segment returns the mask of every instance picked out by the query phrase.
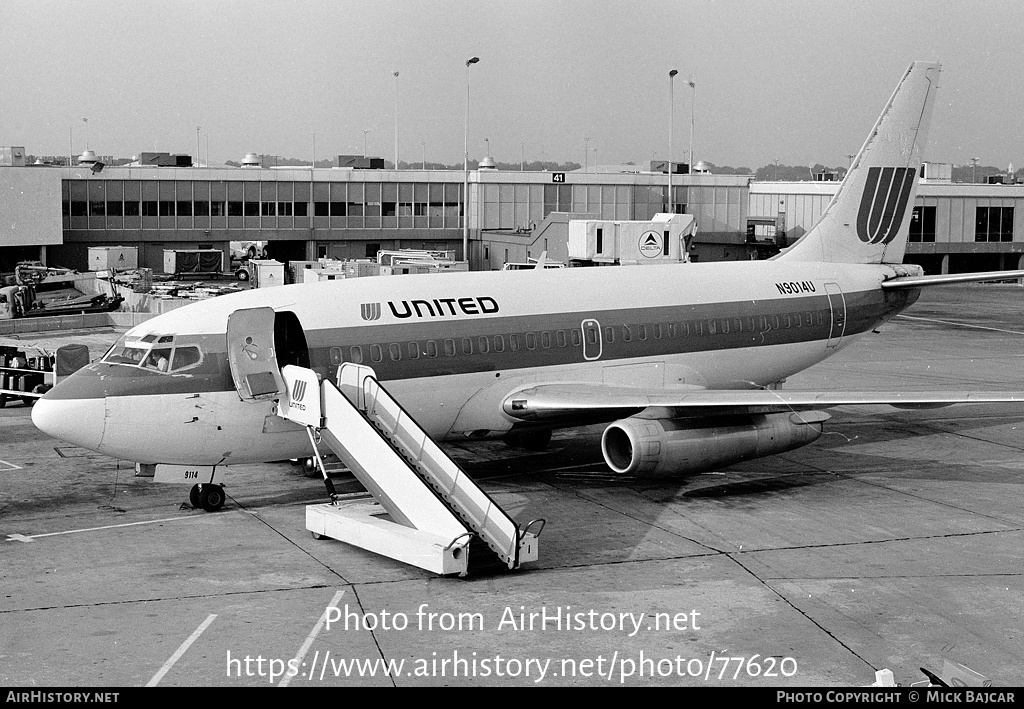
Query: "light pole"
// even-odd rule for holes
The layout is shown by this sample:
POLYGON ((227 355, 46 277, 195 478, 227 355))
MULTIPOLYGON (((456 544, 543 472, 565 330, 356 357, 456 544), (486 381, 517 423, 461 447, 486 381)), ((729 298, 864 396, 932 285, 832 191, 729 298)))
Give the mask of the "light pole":
POLYGON ((399 71, 394 71, 393 75, 395 78, 395 162, 394 160, 395 170, 399 170, 399 79, 398 81, 399 71))
POLYGON ((364 129, 364 144, 363 157, 366 158, 367 156, 367 134, 372 131, 369 129, 364 129))
POLYGON ((973 168, 972 175, 972 183, 976 183, 976 171, 977 165, 980 160, 977 156, 970 159, 973 168))
POLYGON ((693 173, 693 156, 695 113, 696 91, 695 81, 691 78, 688 82, 688 84, 692 90, 691 105, 691 124, 690 139, 689 156, 690 172, 693 173))
POLYGON ((195 163, 196 166, 199 166, 200 162, 200 133, 201 127, 197 126, 196 130, 197 134, 197 147, 195 163))
POLYGON ((425 145, 424 141, 421 141, 421 169, 425 171, 425 145))
POLYGON ((674 77, 678 74, 677 70, 673 69, 669 71, 669 90, 670 112, 669 138, 668 157, 668 196, 669 212, 675 214, 672 185, 673 163, 673 138, 674 116, 674 77))
POLYGON ((491 155, 489 147, 489 138, 484 138, 485 143, 485 147, 486 155, 487 156, 489 157, 491 155))
POLYGON ((585 157, 584 172, 587 173, 588 171, 589 143, 590 137, 584 137, 585 145, 585 157))
POLYGON ((470 67, 474 64, 480 61, 479 57, 472 57, 466 61, 466 101, 465 124, 464 147, 464 181, 463 204, 463 259, 469 262, 468 245, 468 229, 469 209, 468 180, 468 138, 469 122, 470 100, 470 67))

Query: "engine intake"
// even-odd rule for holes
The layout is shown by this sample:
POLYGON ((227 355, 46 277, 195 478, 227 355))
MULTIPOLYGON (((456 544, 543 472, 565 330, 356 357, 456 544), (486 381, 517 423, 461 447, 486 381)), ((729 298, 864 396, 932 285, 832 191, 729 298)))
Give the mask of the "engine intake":
POLYGON ((685 474, 695 474, 744 460, 785 452, 813 442, 821 435, 823 422, 830 418, 829 414, 819 411, 742 415, 704 419, 687 418, 667 419, 653 419, 636 416, 623 419, 609 425, 602 435, 602 453, 607 464, 616 473, 647 477, 660 477, 685 474))

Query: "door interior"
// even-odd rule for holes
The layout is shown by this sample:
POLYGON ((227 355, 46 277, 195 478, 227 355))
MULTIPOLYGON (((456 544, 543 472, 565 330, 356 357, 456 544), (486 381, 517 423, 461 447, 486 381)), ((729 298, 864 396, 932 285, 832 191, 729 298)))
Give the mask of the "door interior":
POLYGON ((229 315, 227 327, 227 346, 229 363, 236 390, 243 400, 259 400, 274 399, 284 394, 285 386, 275 348, 275 311, 268 307, 236 310, 229 315))

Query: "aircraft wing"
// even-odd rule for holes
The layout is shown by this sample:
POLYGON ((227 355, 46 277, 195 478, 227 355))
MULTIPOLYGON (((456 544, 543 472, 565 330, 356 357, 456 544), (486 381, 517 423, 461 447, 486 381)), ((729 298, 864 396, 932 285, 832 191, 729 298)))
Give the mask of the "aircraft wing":
POLYGON ((769 390, 647 389, 586 384, 566 384, 535 385, 509 395, 503 403, 504 411, 511 416, 524 420, 535 421, 580 418, 603 418, 620 415, 627 416, 652 407, 673 409, 672 416, 723 415, 737 413, 767 413, 819 409, 845 405, 889 405, 900 408, 935 408, 959 404, 1024 402, 1024 392, 886 392, 882 391, 834 392, 783 390, 769 390))

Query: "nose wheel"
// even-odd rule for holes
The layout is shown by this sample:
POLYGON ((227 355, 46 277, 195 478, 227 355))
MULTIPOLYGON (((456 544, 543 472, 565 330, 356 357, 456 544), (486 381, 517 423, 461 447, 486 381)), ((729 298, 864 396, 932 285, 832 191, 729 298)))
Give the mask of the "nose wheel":
POLYGON ((221 509, 225 501, 225 494, 221 485, 210 483, 204 484, 197 484, 192 487, 189 494, 189 501, 193 508, 201 508, 208 512, 214 512, 221 509))

